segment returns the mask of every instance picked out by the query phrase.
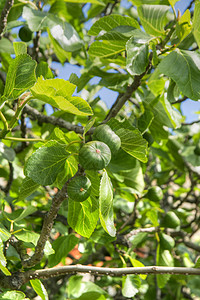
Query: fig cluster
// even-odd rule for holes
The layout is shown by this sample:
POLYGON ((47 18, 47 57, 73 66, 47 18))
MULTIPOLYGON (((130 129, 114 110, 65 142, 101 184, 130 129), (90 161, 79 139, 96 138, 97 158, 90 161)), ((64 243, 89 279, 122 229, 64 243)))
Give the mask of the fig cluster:
MULTIPOLYGON (((111 157, 117 153, 121 146, 121 141, 118 135, 106 124, 102 124, 97 127, 94 132, 92 137, 93 141, 88 142, 84 144, 79 153, 79 162, 82 167, 86 170, 102 170, 110 163, 111 157)), ((77 176, 72 179, 68 185, 68 194, 69 198, 75 201, 80 202, 84 201, 90 196, 91 188, 91 183, 89 179, 85 176, 77 176)))

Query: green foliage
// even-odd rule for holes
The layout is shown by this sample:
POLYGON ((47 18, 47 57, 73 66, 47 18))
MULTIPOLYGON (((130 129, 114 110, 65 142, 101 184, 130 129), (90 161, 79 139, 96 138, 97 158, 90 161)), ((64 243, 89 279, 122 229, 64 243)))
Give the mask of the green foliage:
POLYGON ((155 299, 195 299, 199 297, 199 275, 187 276, 186 271, 180 275, 171 274, 178 268, 187 267, 198 272, 200 266, 199 253, 200 239, 198 233, 200 214, 199 208, 200 190, 200 125, 199 121, 200 79, 200 1, 188 1, 188 8, 182 13, 178 12, 179 0, 128 0, 127 5, 122 1, 94 0, 47 0, 42 2, 15 0, 13 6, 11 1, 2 0, 0 4, 0 144, 0 299, 49 299, 104 300, 132 298, 144 300, 155 299), (191 102, 196 108, 196 120, 187 120, 185 101, 189 113, 191 102), (160 266, 162 273, 156 275, 156 268, 151 268, 151 274, 145 274, 147 266, 160 266), (132 274, 127 272, 127 267, 134 271, 141 267, 144 273, 132 274), (81 265, 85 266, 83 277, 74 270, 81 265), (95 266, 107 267, 103 276, 95 266), (118 268, 124 268, 122 277, 118 272, 118 268), (116 268, 112 277, 109 268, 116 268), (169 272, 162 267, 172 267, 169 272))

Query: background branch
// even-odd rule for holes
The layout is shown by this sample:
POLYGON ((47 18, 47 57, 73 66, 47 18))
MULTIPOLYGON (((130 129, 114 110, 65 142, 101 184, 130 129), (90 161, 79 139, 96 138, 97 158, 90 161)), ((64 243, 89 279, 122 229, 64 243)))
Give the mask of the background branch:
POLYGON ((7 24, 7 18, 10 10, 14 3, 14 0, 7 0, 1 14, 0 23, 0 41, 3 35, 3 32, 7 24))
POLYGON ((44 115, 28 105, 27 104, 24 108, 24 112, 28 114, 28 115, 32 117, 32 119, 37 120, 42 123, 48 123, 52 124, 61 128, 64 128, 70 131, 74 131, 77 133, 83 133, 84 130, 82 126, 74 125, 60 118, 57 118, 53 116, 50 116, 44 115))
POLYGON ((141 80, 151 67, 151 54, 149 58, 149 63, 145 71, 140 75, 136 75, 133 82, 129 87, 128 85, 127 90, 125 93, 121 94, 119 94, 115 102, 112 106, 103 123, 107 123, 110 119, 115 117, 121 109, 125 103, 131 96, 133 92, 135 92, 140 85, 141 84, 141 80))

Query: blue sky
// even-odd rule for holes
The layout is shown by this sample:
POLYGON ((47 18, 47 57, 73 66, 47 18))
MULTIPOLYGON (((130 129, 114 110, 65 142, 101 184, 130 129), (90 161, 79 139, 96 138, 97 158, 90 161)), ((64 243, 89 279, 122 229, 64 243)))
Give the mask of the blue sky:
MULTIPOLYGON (((194 113, 200 110, 200 102, 196 101, 193 101, 188 99, 181 104, 181 108, 183 113, 186 117, 186 122, 191 122, 198 119, 198 115, 194 113)), ((59 73, 58 77, 63 79, 68 80, 71 74, 72 73, 76 73, 79 78, 81 74, 80 71, 80 67, 66 63, 63 67, 58 63, 54 63, 53 62, 52 67, 58 69, 59 73)), ((118 93, 110 90, 106 88, 102 88, 95 96, 100 96, 100 97, 107 105, 109 109, 113 103, 116 99, 118 93)), ((189 4, 191 0, 181 0, 176 3, 175 7, 181 11, 182 14, 186 8, 189 4)), ((129 5, 127 1, 126 0, 122 0, 121 3, 125 6, 129 5)), ((99 79, 100 78, 95 78, 94 80, 93 78, 93 83, 98 83, 99 79)))

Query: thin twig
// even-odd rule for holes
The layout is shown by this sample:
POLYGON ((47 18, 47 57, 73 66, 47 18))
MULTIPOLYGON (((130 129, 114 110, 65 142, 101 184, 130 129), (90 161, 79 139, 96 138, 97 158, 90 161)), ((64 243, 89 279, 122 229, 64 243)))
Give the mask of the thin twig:
POLYGON ((196 268, 176 267, 155 266, 141 267, 116 268, 99 267, 80 265, 72 265, 70 266, 66 266, 58 267, 47 269, 32 271, 27 272, 27 279, 40 278, 48 278, 51 276, 57 276, 62 274, 79 273, 88 273, 97 275, 118 276, 125 276, 129 274, 170 274, 177 275, 181 274, 188 275, 200 275, 200 269, 196 268))

